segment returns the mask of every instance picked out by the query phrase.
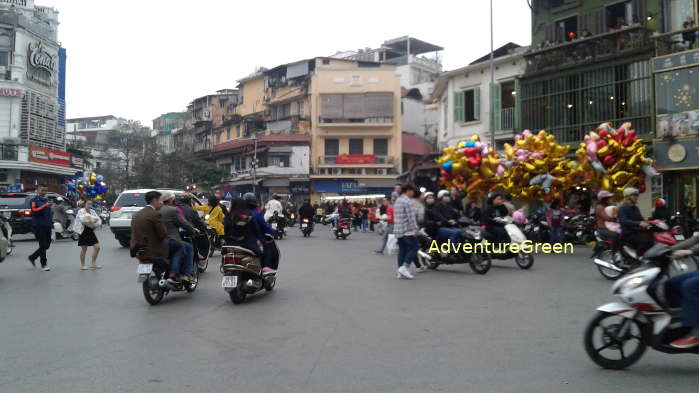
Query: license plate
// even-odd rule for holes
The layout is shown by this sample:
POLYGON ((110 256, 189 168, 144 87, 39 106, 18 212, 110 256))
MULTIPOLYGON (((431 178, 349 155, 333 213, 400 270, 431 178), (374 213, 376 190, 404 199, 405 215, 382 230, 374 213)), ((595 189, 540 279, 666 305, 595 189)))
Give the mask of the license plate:
POLYGON ((7 211, 3 211, 5 212, 2 212, 3 217, 7 219, 10 219, 11 217, 11 212, 7 211))
POLYGON ((308 224, 304 224, 306 223, 302 224, 302 228, 307 228, 308 226, 308 224))
POLYGON ((271 227, 276 230, 277 228, 277 223, 273 223, 272 222, 271 227))
POLYGON ((225 288, 236 288, 237 286, 238 276, 224 276, 222 280, 222 287, 225 288))
POLYGON ((343 229, 343 233, 345 234, 349 234, 350 232, 350 230, 348 229, 343 229))
POLYGON ((674 236, 676 240, 681 241, 685 240, 685 237, 684 236, 680 234, 677 234, 674 236))
POLYGON ((137 273, 140 275, 143 274, 150 274, 152 271, 153 265, 151 264, 139 264, 137 273))

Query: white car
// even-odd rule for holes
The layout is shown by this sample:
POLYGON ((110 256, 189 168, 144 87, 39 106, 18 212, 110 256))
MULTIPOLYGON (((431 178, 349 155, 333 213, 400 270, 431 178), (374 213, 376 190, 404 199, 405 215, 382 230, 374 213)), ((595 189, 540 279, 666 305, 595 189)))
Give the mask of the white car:
MULTIPOLYGON (((150 191, 157 191, 161 192, 167 190, 165 189, 138 189, 136 190, 126 190, 121 193, 110 210, 109 226, 112 232, 122 247, 129 247, 131 234, 131 219, 134 214, 146 206, 145 198, 145 194, 150 191)), ((167 189, 169 191, 179 195, 186 192, 182 190, 167 189)), ((195 203, 201 204, 200 200, 193 196, 192 197, 195 203)))

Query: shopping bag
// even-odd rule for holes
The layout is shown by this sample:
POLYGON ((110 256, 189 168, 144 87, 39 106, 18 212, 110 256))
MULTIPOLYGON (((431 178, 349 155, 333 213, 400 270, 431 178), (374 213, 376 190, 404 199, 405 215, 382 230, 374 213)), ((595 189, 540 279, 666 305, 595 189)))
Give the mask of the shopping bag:
POLYGON ((385 249, 387 254, 390 255, 396 254, 398 251, 398 243, 397 239, 394 234, 389 234, 387 240, 386 246, 385 249))

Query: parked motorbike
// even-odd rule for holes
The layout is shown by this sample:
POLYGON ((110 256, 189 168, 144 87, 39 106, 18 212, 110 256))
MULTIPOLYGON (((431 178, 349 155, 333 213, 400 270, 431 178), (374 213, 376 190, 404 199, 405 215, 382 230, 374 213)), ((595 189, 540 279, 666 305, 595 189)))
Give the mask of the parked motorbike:
POLYGON ((348 218, 342 218, 334 228, 333 226, 333 233, 336 239, 341 239, 345 240, 349 237, 351 233, 351 229, 352 219, 348 218))
POLYGON ((61 223, 57 221, 53 223, 53 229, 56 239, 67 239, 78 240, 79 234, 73 231, 73 224, 76 218, 76 213, 74 209, 66 209, 65 214, 67 219, 66 222, 66 227, 64 228, 61 223))
POLYGON ((620 301, 606 304, 597 308, 597 313, 589 323, 584 334, 584 347, 589 357, 598 365, 607 369, 623 369, 631 366, 640 359, 648 347, 664 353, 673 354, 691 353, 699 355, 699 347, 684 349, 672 347, 670 343, 689 334, 690 328, 682 326, 679 317, 679 305, 669 303, 665 293, 665 283, 670 276, 687 270, 686 265, 671 258, 671 250, 666 244, 656 244, 644 254, 644 258, 648 263, 618 280, 612 285, 612 293, 620 301))
MULTIPOLYGON (((522 269, 526 270, 531 268, 534 263, 534 255, 530 252, 520 251, 516 253, 511 252, 508 248, 507 252, 491 253, 491 259, 504 260, 514 259, 516 264, 522 269)), ((505 224, 505 228, 510 238, 510 243, 518 244, 522 247, 527 238, 517 225, 513 224, 513 220, 510 216, 502 218, 502 222, 505 224)), ((494 236, 490 234, 486 228, 486 239, 489 239, 491 247, 504 247, 504 245, 500 246, 493 242, 494 236)))
MULTIPOLYGON (((248 294, 253 294, 263 289, 270 292, 274 289, 276 282, 276 273, 262 274, 262 269, 260 257, 250 250, 242 247, 225 245, 222 250, 222 258, 220 270, 223 275, 222 282, 222 286, 227 293, 228 291, 231 301, 235 304, 240 304, 244 302, 248 294)), ((272 247, 274 247, 277 255, 279 255, 279 251, 273 239, 270 235, 266 235, 267 239, 272 247)))
POLYGON ((181 292, 185 291, 189 293, 196 291, 198 283, 199 269, 193 269, 193 280, 190 282, 183 281, 176 284, 170 284, 167 279, 170 264, 169 260, 155 259, 149 256, 144 248, 139 248, 135 250, 135 256, 139 262, 137 271, 138 277, 138 282, 142 283, 144 297, 149 304, 156 305, 160 303, 165 295, 171 292, 181 292))
POLYGON ((7 256, 11 255, 14 249, 14 245, 12 239, 12 228, 10 224, 6 218, 0 216, 0 262, 3 262, 7 256))
POLYGON ((535 213, 528 218, 523 230, 524 233, 527 239, 533 242, 540 242, 538 243, 548 242, 550 239, 550 230, 547 219, 543 214, 535 213))
MULTIPOLYGON (((472 270, 478 274, 486 274, 490 269, 492 265, 492 257, 484 252, 476 252, 475 244, 480 244, 484 242, 484 232, 483 228, 472 223, 461 223, 465 226, 461 230, 461 241, 472 245, 473 252, 443 253, 441 251, 429 251, 434 240, 422 229, 418 232, 418 239, 420 246, 418 253, 418 260, 421 265, 433 270, 437 269, 440 265, 465 264, 469 264, 472 270)), ((463 251, 463 246, 459 248, 463 251)))
POLYGON ((307 218, 303 218, 301 221, 300 228, 302 233, 304 237, 309 237, 313 230, 313 226, 314 226, 313 222, 307 218))
POLYGON ((272 217, 270 217, 269 222, 270 226, 276 231, 276 235, 275 233, 274 237, 275 240, 281 240, 286 234, 286 219, 282 216, 281 216, 276 212, 274 212, 272 217))
MULTIPOLYGON (((597 230, 596 235, 597 244, 593 250, 592 258, 598 270, 602 276, 610 280, 615 280, 627 273, 627 272, 640 266, 643 262, 641 257, 635 250, 628 246, 621 246, 622 242, 621 235, 614 237, 606 237, 597 230)), ((644 221, 651 225, 649 229, 652 233, 655 242, 664 245, 671 246, 684 239, 679 228, 669 229, 666 223, 659 220, 653 220, 651 221, 644 221)))
POLYGON ((563 221, 562 236, 562 241, 567 243, 584 244, 591 242, 595 240, 595 233, 596 221, 595 217, 588 214, 578 214, 573 216, 565 216, 563 221))

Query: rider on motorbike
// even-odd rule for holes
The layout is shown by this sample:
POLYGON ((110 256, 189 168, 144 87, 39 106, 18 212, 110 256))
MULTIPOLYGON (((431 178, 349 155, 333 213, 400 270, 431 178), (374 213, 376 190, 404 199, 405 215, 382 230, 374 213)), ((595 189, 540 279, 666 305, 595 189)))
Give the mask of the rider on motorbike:
POLYGON ((312 225, 313 222, 314 210, 310 203, 310 202, 307 198, 303 203, 298 212, 300 220, 302 220, 305 218, 309 220, 309 224, 312 225))
POLYGON ((617 236, 617 233, 609 229, 607 223, 616 223, 615 219, 607 214, 606 208, 611 205, 611 199, 613 195, 610 191, 602 190, 597 195, 597 203, 595 207, 596 227, 597 235, 604 239, 612 239, 616 240, 617 236))
POLYGON ((284 211, 283 207, 280 201, 280 197, 276 194, 273 194, 272 198, 267 203, 265 207, 265 211, 264 216, 265 221, 269 221, 274 214, 275 211, 279 216, 283 216, 284 211))
POLYGON ((169 238, 181 243, 184 251, 181 266, 176 263, 172 263, 170 275, 178 275, 182 274, 182 279, 191 281, 193 273, 194 253, 193 245, 187 242, 182 241, 180 234, 180 229, 184 229, 193 235, 198 232, 190 222, 183 218, 174 204, 175 198, 175 194, 169 191, 163 191, 161 200, 165 205, 159 210, 169 238))
POLYGON ((426 194, 425 200, 427 207, 425 218, 426 230, 431 237, 441 241, 451 240, 452 243, 458 243, 460 236, 460 230, 456 228, 458 216, 458 212, 453 207, 451 203, 449 191, 445 190, 441 190, 438 194, 439 202, 435 203, 434 194, 430 192, 426 194))
POLYGON ((258 239, 262 245, 262 258, 263 274, 275 272, 278 267, 278 261, 273 258, 269 242, 265 239, 264 234, 274 235, 278 232, 270 227, 265 220, 261 212, 257 209, 258 205, 255 194, 248 192, 243 195, 243 199, 253 218, 262 232, 260 237, 258 239))
POLYGON ((654 220, 661 220, 669 224, 672 215, 663 198, 658 198, 655 202, 655 208, 653 209, 653 213, 651 219, 654 220))
POLYGON ((510 238, 505 228, 506 223, 504 218, 508 216, 509 212, 505 204, 505 200, 500 194, 494 193, 488 199, 488 207, 485 212, 486 234, 489 241, 496 243, 510 243, 510 238))
MULTIPOLYGON (((671 277, 665 284, 666 293, 671 304, 676 304, 681 305, 680 317, 684 326, 692 328, 691 332, 686 336, 674 341, 670 344, 674 347, 683 349, 695 347, 699 344, 699 271, 695 271, 671 277)), ((695 236, 672 247, 673 250, 672 257, 677 259, 699 254, 699 236, 695 236)))
POLYGON ((253 215, 243 199, 239 198, 234 198, 231 203, 231 208, 229 213, 224 220, 224 237, 225 245, 239 246, 247 249, 262 257, 262 244, 260 240, 264 235, 253 215))
POLYGON ((623 194, 625 199, 624 203, 619 207, 618 218, 622 231, 622 240, 624 244, 629 246, 635 250, 640 256, 654 244, 651 233, 647 230, 651 225, 643 221, 643 218, 638 207, 636 206, 639 194, 638 188, 625 188, 623 194))

